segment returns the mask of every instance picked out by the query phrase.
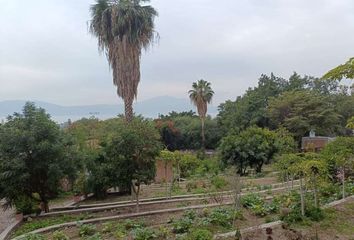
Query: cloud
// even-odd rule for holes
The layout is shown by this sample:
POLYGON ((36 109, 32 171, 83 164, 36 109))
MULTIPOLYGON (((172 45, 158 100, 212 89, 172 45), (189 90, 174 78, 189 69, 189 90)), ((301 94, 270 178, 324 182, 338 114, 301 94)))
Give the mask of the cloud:
MULTIPOLYGON (((329 69, 345 61, 354 54, 352 50, 354 39, 354 3, 350 0, 237 0, 192 0, 180 0, 176 1, 152 0, 151 4, 156 7, 160 15, 156 20, 156 25, 161 37, 160 42, 142 56, 142 79, 139 88, 139 101, 156 96, 167 95, 187 98, 187 92, 192 82, 202 78, 212 82, 216 92, 214 104, 217 104, 228 99, 234 99, 249 87, 256 85, 258 77, 263 73, 273 73, 286 77, 294 71, 304 74, 320 76, 329 69)), ((3 0, 0 10, 0 36, 0 100, 13 99, 34 99, 69 105, 104 103, 115 103, 119 101, 112 83, 111 74, 105 57, 98 54, 96 40, 87 33, 87 24, 91 0, 59 1, 36 0, 38 1, 3 0)))

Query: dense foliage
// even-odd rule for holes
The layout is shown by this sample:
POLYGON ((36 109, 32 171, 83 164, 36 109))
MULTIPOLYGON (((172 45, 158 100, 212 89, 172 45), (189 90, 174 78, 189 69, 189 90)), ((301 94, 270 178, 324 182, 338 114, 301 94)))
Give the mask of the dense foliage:
POLYGON ((48 203, 49 199, 54 197, 58 194, 60 182, 63 178, 73 179, 75 177, 78 155, 72 141, 64 135, 55 122, 51 121, 49 116, 43 109, 37 108, 33 103, 27 103, 24 108, 22 113, 16 113, 8 118, 7 122, 0 127, 0 199, 5 198, 8 204, 26 208, 18 210, 27 212, 31 210, 30 207, 23 207, 30 201, 37 201, 42 203, 43 210, 48 211, 48 203))
POLYGON ((262 128, 265 127, 272 129, 276 129, 283 126, 295 136, 299 143, 301 137, 307 135, 311 129, 321 134, 330 136, 339 135, 346 135, 352 133, 346 129, 347 120, 354 115, 354 96, 349 96, 348 86, 340 85, 338 80, 328 80, 305 76, 303 77, 295 73, 287 80, 273 75, 269 76, 265 75, 261 76, 257 87, 248 89, 246 93, 242 96, 237 97, 236 101, 227 101, 219 106, 218 122, 223 134, 229 133, 231 131, 237 133, 251 126, 255 125, 262 128))
MULTIPOLYGON (((167 149, 172 151, 176 150, 195 149, 199 149, 202 147, 202 143, 200 135, 201 131, 200 120, 198 116, 196 116, 194 112, 184 112, 180 113, 172 112, 167 115, 161 115, 159 119, 155 120, 156 126, 159 130, 163 143, 167 149)), ((221 133, 218 126, 216 119, 212 119, 211 117, 205 117, 205 149, 216 149, 219 141, 221 137, 221 133)))
POLYGON ((285 152, 294 151, 294 145, 295 146, 293 138, 283 131, 276 132, 256 127, 251 127, 237 134, 230 134, 222 139, 219 149, 222 159, 225 164, 229 164, 237 166, 238 172, 242 175, 246 174, 247 168, 252 168, 256 170, 256 172, 261 172, 263 164, 268 163, 272 160, 275 154, 285 152))

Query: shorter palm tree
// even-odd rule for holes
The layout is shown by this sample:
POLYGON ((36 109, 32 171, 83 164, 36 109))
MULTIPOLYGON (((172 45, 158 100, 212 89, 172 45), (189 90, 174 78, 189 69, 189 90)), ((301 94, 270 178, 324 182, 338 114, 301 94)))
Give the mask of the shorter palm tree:
POLYGON ((197 82, 192 83, 192 88, 189 92, 188 91, 191 102, 197 107, 198 114, 201 120, 201 130, 202 144, 202 148, 205 149, 205 120, 207 112, 207 105, 211 103, 214 92, 211 87, 211 83, 202 79, 197 82))

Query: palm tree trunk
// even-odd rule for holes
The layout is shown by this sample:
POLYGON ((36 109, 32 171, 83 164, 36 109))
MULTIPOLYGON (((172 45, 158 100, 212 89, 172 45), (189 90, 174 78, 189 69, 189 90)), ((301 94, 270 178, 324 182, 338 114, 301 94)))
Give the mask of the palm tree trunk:
POLYGON ((130 123, 133 119, 133 98, 132 98, 128 97, 130 98, 124 99, 125 109, 125 116, 126 122, 130 123))
POLYGON ((201 129, 202 145, 202 150, 205 150, 205 121, 204 117, 201 117, 201 129))

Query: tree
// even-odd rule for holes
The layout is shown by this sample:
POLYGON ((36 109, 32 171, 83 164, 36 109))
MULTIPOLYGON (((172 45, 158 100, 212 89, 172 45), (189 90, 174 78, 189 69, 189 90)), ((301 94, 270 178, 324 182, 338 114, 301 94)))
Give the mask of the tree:
POLYGON ((211 103, 214 92, 211 87, 211 83, 208 82, 201 79, 197 82, 192 83, 192 89, 188 92, 189 94, 190 99, 192 102, 197 108, 198 114, 201 120, 201 130, 202 144, 202 148, 205 149, 205 120, 207 112, 207 106, 210 102, 211 103))
POLYGON ((321 154, 327 163, 327 167, 332 175, 334 179, 338 177, 342 184, 342 196, 344 199, 346 195, 345 191, 345 187, 346 177, 353 173, 354 165, 354 137, 337 137, 335 140, 326 145, 324 149, 322 150, 321 154))
POLYGON ((354 79, 354 58, 350 58, 346 63, 340 65, 326 73, 322 78, 325 79, 327 79, 342 80, 343 78, 348 79, 354 79))
POLYGON ((304 155, 305 160, 302 165, 303 171, 305 175, 309 180, 310 186, 312 186, 314 195, 314 204, 315 208, 319 208, 318 197, 318 183, 321 178, 324 179, 327 177, 327 170, 325 162, 320 158, 320 155, 313 153, 308 153, 304 155))
POLYGON ((341 116, 334 110, 334 104, 322 95, 307 91, 292 91, 283 93, 281 96, 271 99, 269 103, 269 108, 267 109, 267 113, 270 119, 272 128, 276 128, 280 126, 284 127, 293 134, 298 142, 300 142, 301 138, 307 134, 311 129, 315 129, 318 134, 330 136, 335 134, 340 126, 340 122, 341 116))
POLYGON ((275 154, 280 152, 283 147, 276 143, 286 142, 288 141, 275 141, 282 136, 278 136, 276 132, 256 127, 252 127, 243 131, 239 134, 231 134, 223 138, 220 145, 219 150, 221 154, 223 162, 227 164, 234 165, 238 167, 238 173, 244 176, 248 167, 254 168, 257 172, 261 172, 263 164, 268 163, 272 159, 275 154))
POLYGON ((156 171, 155 160, 160 154, 161 146, 159 135, 152 122, 146 121, 148 120, 135 119, 112 138, 106 145, 104 149, 104 153, 111 163, 115 173, 117 183, 112 185, 130 185, 132 190, 136 197, 137 211, 139 211, 139 197, 141 184, 149 184, 154 180, 156 171))
POLYGON ((46 212, 50 211, 48 204, 50 198, 54 197, 58 192, 59 185, 60 180, 66 177, 73 179, 76 173, 76 168, 77 154, 72 141, 66 137, 57 124, 51 120, 49 116, 44 109, 38 108, 32 103, 26 103, 22 113, 16 113, 8 118, 6 123, 0 127, 0 199, 5 198, 8 205, 14 205, 22 198, 41 202, 42 209, 46 212))
POLYGON ((90 31, 92 35, 98 38, 98 42, 99 50, 105 53, 113 73, 113 82, 117 89, 118 96, 123 98, 125 106, 125 117, 128 123, 133 120, 133 101, 137 96, 137 88, 140 81, 140 61, 142 49, 147 49, 153 42, 157 35, 154 28, 154 19, 158 14, 154 8, 148 5, 141 5, 149 0, 118 0, 114 1, 106 0, 96 0, 96 4, 92 5, 90 10, 91 14, 90 31))

